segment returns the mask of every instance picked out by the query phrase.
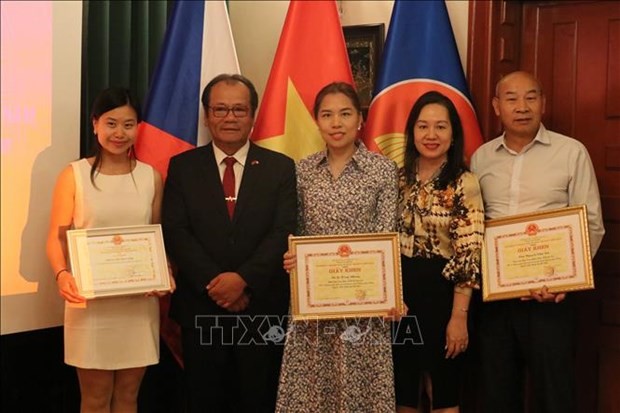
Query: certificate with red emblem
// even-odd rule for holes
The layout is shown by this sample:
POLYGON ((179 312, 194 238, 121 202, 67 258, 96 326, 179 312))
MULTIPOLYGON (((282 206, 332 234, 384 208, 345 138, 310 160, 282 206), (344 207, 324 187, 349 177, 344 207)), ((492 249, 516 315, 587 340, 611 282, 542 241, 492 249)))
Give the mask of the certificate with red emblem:
POLYGON ((158 223, 153 225, 115 227, 71 230, 67 231, 68 245, 72 272, 81 295, 88 299, 113 296, 140 294, 153 291, 167 291, 171 289, 161 227, 158 223))
POLYGON ((545 285, 550 292, 555 293, 589 289, 594 288, 588 231, 586 207, 582 205, 547 211, 518 215, 486 221, 482 276, 483 301, 488 301, 530 296, 531 290, 539 290, 545 285))
POLYGON ((387 316, 393 308, 400 314, 403 308, 402 287, 398 233, 370 234, 291 237, 289 241, 289 250, 296 254, 297 263, 290 275, 293 319, 327 319, 361 317, 387 316))

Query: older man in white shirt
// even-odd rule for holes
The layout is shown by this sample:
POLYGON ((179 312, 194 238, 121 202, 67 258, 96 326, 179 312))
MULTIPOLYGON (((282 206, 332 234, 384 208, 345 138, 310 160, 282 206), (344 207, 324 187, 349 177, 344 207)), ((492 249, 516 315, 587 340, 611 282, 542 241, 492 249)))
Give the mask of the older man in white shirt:
MULTIPOLYGON (((471 168, 480 180, 486 217, 492 219, 518 214, 583 204, 587 205, 591 255, 595 255, 604 234, 599 193, 594 169, 586 148, 579 141, 546 129, 541 122, 545 107, 545 99, 539 81, 527 72, 514 72, 499 80, 492 106, 505 128, 502 135, 480 147, 472 157, 471 168)), ((523 412, 523 366, 527 366, 534 391, 532 398, 538 412, 572 412, 575 408, 574 354, 575 350, 574 330, 575 326, 573 306, 564 293, 554 294, 544 288, 531 293, 531 299, 509 300, 483 304, 480 316, 480 339, 483 375, 483 405, 486 412, 523 412)))

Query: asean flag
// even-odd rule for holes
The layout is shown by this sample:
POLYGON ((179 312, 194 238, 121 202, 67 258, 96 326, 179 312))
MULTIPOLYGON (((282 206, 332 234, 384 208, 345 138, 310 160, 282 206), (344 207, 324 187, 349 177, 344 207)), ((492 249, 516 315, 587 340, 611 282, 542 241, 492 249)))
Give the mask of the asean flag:
POLYGON ((145 103, 144 118, 140 125, 136 149, 137 157, 157 169, 165 179, 169 160, 172 156, 208 142, 210 138, 204 125, 204 113, 200 101, 202 89, 212 78, 221 73, 240 73, 225 1, 210 0, 208 1, 179 1, 175 2, 167 28, 159 58, 145 103))
MULTIPOLYGON (((240 73, 225 1, 208 1, 176 1, 172 11, 157 65, 145 103, 144 117, 139 127, 138 138, 135 146, 137 158, 151 165, 160 172, 165 179, 170 158, 177 154, 205 143, 210 139, 204 125, 204 113, 200 101, 202 89, 212 78, 221 73, 240 73)), ((160 299, 160 311, 161 317, 160 334, 179 364, 183 366, 180 338, 180 327, 168 317, 170 295, 160 299)))
POLYGON ((353 80, 343 34, 335 1, 313 1, 291 0, 272 67, 252 135, 252 140, 259 145, 285 154, 297 160, 320 150, 325 147, 312 116, 312 109, 315 97, 321 88, 331 82, 341 81, 353 84, 353 80))
POLYGON ((364 142, 369 149, 380 152, 394 160, 401 167, 404 163, 405 139, 404 133, 407 118, 412 106, 419 97, 428 91, 435 90, 449 97, 456 107, 463 125, 465 142, 465 153, 467 162, 475 150, 483 141, 476 115, 471 102, 446 6, 443 1, 406 1, 396 0, 394 4, 387 38, 374 96, 370 106, 367 123, 364 129, 364 142))

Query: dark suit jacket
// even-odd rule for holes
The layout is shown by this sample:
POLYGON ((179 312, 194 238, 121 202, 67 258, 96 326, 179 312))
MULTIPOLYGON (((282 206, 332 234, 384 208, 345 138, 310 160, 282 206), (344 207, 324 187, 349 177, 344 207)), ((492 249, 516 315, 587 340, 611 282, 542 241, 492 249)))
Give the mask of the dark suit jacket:
POLYGON ((240 314, 287 314, 289 299, 289 280, 282 267, 282 257, 287 248, 287 236, 295 232, 297 199, 294 161, 284 155, 250 144, 232 223, 229 217, 225 203, 223 190, 211 143, 176 156, 171 159, 164 191, 162 211, 162 224, 167 253, 178 269, 176 277, 177 289, 172 296, 171 316, 184 327, 195 327, 195 315, 234 315, 216 305, 207 294, 205 287, 218 274, 228 271, 238 272, 248 284, 251 299, 248 309, 240 314))

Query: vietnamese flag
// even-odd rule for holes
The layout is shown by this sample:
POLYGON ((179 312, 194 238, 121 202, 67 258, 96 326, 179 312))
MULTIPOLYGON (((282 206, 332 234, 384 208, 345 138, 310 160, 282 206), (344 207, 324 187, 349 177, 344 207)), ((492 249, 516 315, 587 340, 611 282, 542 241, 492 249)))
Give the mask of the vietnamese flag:
POLYGON ((475 150, 483 141, 476 115, 469 97, 469 92, 461 64, 445 1, 411 1, 395 0, 380 69, 364 132, 364 142, 369 149, 382 153, 397 162, 398 166, 403 166, 405 146, 405 126, 410 111, 415 101, 426 92, 434 90, 446 95, 454 104, 462 121, 465 143, 465 156, 468 161, 475 150))
POLYGON ((321 88, 332 82, 341 81, 353 84, 353 80, 342 29, 335 1, 313 1, 291 0, 276 53, 252 135, 252 140, 259 145, 285 154, 297 160, 324 149, 325 145, 313 119, 312 109, 316 95, 321 88))

